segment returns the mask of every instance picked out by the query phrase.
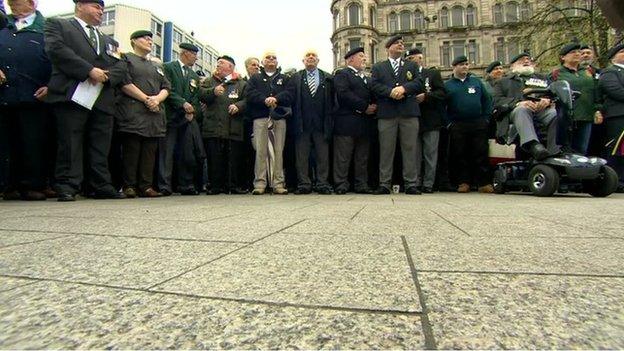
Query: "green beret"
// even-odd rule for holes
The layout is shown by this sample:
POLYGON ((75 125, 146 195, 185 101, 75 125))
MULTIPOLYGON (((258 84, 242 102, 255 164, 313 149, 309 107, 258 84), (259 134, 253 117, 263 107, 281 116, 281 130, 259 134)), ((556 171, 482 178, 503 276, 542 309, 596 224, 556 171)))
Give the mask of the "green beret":
POLYGON ((404 38, 400 35, 394 35, 396 36, 392 36, 387 42, 385 46, 387 50, 389 47, 398 41, 403 39, 404 38))
POLYGON ((618 52, 624 49, 624 44, 621 44, 614 47, 609 50, 607 55, 608 59, 612 59, 618 52))
POLYGON ((466 56, 465 55, 461 55, 457 57, 452 61, 452 66, 455 66, 461 63, 468 62, 468 60, 466 56))
POLYGON ((510 64, 514 64, 514 63, 522 58, 527 57, 531 57, 529 53, 525 52, 524 52, 515 56, 510 60, 510 64))
POLYGON ((181 43, 179 46, 179 48, 197 53, 199 50, 199 48, 193 44, 189 43, 181 43))
POLYGON ((354 48, 348 51, 344 57, 345 60, 354 55, 361 52, 363 53, 364 52, 364 48, 362 47, 356 47, 358 48, 354 48))
POLYGON ((227 55, 224 55, 219 57, 218 56, 217 60, 221 60, 222 59, 227 61, 231 63, 233 64, 231 65, 236 65, 235 60, 231 57, 227 55))
POLYGON ((406 51, 405 56, 407 57, 415 55, 422 54, 422 51, 418 48, 413 48, 406 51))
POLYGON ((494 61, 490 63, 485 70, 486 73, 491 73, 496 67, 503 66, 503 63, 500 61, 494 61))
POLYGON ((571 43, 562 47, 559 52, 559 56, 564 56, 571 52, 572 51, 576 50, 580 50, 581 46, 579 43, 571 43))
POLYGON ((151 31, 147 30, 137 30, 131 34, 130 39, 135 39, 147 36, 152 37, 153 35, 153 33, 151 31))
POLYGON ((589 48, 591 47, 587 44, 581 44, 580 49, 581 50, 591 49, 589 48))
POLYGON ((102 7, 106 6, 104 4, 104 1, 100 0, 73 0, 74 3, 95 3, 101 5, 102 7))

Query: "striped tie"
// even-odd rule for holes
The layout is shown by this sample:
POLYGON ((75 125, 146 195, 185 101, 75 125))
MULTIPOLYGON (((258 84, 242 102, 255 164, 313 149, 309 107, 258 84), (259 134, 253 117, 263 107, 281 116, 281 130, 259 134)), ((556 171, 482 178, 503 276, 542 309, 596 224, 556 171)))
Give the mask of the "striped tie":
POLYGON ((392 64, 395 77, 396 76, 398 76, 399 70, 400 63, 399 65, 400 60, 395 60, 391 62, 393 63, 392 64))
POLYGON ((314 73, 308 73, 308 79, 307 77, 308 82, 308 86, 311 94, 313 97, 315 94, 317 89, 317 85, 314 73))
POLYGON ((93 48, 97 50, 98 45, 97 44, 97 35, 93 26, 89 25, 85 26, 89 29, 89 41, 93 48))

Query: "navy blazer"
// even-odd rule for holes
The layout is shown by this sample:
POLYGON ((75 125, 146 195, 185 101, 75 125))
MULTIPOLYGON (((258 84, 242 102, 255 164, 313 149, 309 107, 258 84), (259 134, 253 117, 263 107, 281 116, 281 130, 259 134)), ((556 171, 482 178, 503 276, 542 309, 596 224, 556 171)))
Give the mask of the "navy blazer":
MULTIPOLYGON (((303 89, 308 89, 308 87, 303 85, 303 78, 306 73, 305 69, 297 72, 291 77, 287 89, 292 105, 293 113, 293 117, 289 122, 288 128, 293 131, 297 137, 303 133, 303 115, 301 103, 303 89)), ((333 119, 332 114, 334 107, 333 76, 319 69, 320 85, 324 87, 324 96, 323 133, 325 138, 329 140, 332 136, 333 124, 333 119)))
POLYGON ((421 114, 418 104, 414 96, 420 93, 424 92, 423 85, 417 65, 413 62, 401 59, 401 67, 400 65, 398 76, 395 76, 390 61, 388 60, 380 62, 374 65, 372 69, 372 88, 378 100, 378 108, 377 117, 381 119, 401 117, 419 117, 421 114), (391 98, 390 95, 393 88, 403 86, 406 91, 405 97, 398 101, 391 98))
POLYGON ((334 135, 345 136, 361 137, 370 135, 370 131, 374 115, 365 115, 365 111, 369 105, 374 103, 374 96, 371 89, 370 78, 366 81, 356 74, 354 70, 347 67, 336 72, 334 76, 334 83, 338 105, 334 114, 334 135))
POLYGON ((601 72, 599 80, 599 86, 604 98, 603 109, 606 118, 621 116, 624 116, 624 68, 613 65, 601 72))

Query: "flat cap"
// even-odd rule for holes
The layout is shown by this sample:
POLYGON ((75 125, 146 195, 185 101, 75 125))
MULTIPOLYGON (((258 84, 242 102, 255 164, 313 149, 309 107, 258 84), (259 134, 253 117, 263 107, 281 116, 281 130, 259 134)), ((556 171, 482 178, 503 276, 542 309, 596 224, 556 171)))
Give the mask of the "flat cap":
POLYGON ((137 30, 131 34, 130 39, 135 39, 147 36, 152 37, 153 35, 153 33, 151 31, 147 30, 137 30))
POLYGON ((364 48, 362 47, 358 47, 350 50, 345 54, 344 58, 345 60, 354 55, 361 52, 363 53, 364 52, 364 48))
POLYGON ((491 73, 496 67, 503 66, 503 63, 500 61, 494 61, 490 63, 485 70, 486 73, 491 73))
POLYGON ((559 56, 564 56, 571 52, 572 51, 581 49, 581 45, 578 43, 569 43, 562 47, 559 52, 559 56))
POLYGON ((179 46, 179 48, 197 53, 199 50, 199 48, 193 44, 189 43, 181 43, 179 46))
POLYGON ((455 66, 461 63, 468 62, 468 60, 466 56, 465 55, 461 55, 457 57, 452 61, 452 66, 455 66))
POLYGON ((218 56, 217 60, 224 60, 229 62, 233 65, 236 65, 235 61, 231 56, 225 55, 223 55, 219 57, 218 56))
POLYGON ((105 5, 103 0, 73 0, 74 3, 95 3, 101 5, 103 8, 105 5))
POLYGON ((404 38, 400 35, 394 35, 396 36, 392 36, 387 42, 385 46, 386 50, 388 48, 392 45, 398 41, 403 39, 404 38))
POLYGON ((527 57, 531 58, 531 56, 528 52, 524 52, 512 57, 511 61, 510 59, 510 64, 514 64, 514 63, 522 58, 527 57))
POLYGON ((619 51, 624 49, 624 43, 623 43, 614 47, 609 50, 607 55, 608 59, 612 59, 619 51))
POLYGON ((413 55, 422 54, 422 51, 418 48, 412 48, 408 50, 407 50, 405 54, 406 57, 413 56, 413 55))

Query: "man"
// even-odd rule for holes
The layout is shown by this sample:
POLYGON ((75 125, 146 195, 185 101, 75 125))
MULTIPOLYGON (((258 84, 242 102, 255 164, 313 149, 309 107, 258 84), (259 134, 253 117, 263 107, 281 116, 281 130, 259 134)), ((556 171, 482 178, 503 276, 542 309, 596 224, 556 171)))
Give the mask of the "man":
POLYGON ((415 63, 417 66, 425 87, 425 92, 416 95, 416 99, 420 105, 421 113, 419 131, 419 141, 421 145, 422 152, 418 156, 417 162, 420 164, 424 158, 424 168, 421 192, 428 194, 433 193, 433 188, 436 177, 436 171, 438 159, 440 132, 442 125, 444 104, 446 96, 445 88, 439 71, 431 69, 424 69, 424 55, 417 47, 406 52, 406 59, 415 63))
POLYGON ((97 28, 101 23, 103 14, 104 4, 102 0, 75 0, 75 17, 71 19, 49 18, 45 25, 45 41, 46 51, 52 63, 52 75, 48 85, 48 102, 52 103, 57 119, 58 152, 55 178, 59 201, 74 201, 83 180, 83 150, 87 150, 89 188, 93 191, 94 197, 101 199, 122 199, 126 197, 112 186, 107 157, 110 148, 115 108, 115 88, 122 83, 126 75, 125 63, 120 60, 117 43, 111 38, 99 32, 97 28), (88 108, 88 101, 83 102, 84 107, 73 101, 72 97, 80 83, 101 86, 101 91, 97 97, 92 108, 88 108), (87 147, 82 147, 86 141, 87 147))
POLYGON ((318 193, 323 195, 332 194, 332 189, 328 181, 329 173, 329 141, 332 135, 333 85, 333 77, 328 73, 318 69, 319 58, 316 52, 309 49, 304 55, 303 61, 305 68, 292 76, 289 85, 289 91, 291 95, 293 114, 291 121, 295 138, 297 178, 297 189, 294 194, 310 194, 312 190, 312 181, 309 173, 310 169, 310 154, 313 146, 315 152, 316 176, 316 184, 315 188, 318 193))
POLYGON ((334 167, 333 172, 335 188, 335 193, 339 195, 348 193, 350 187, 348 176, 352 156, 354 160, 354 189, 356 193, 368 194, 372 192, 368 185, 368 164, 370 141, 370 130, 373 126, 373 116, 378 108, 374 102, 368 78, 363 74, 366 66, 366 57, 363 47, 350 50, 345 56, 347 67, 336 72, 334 80, 336 95, 339 107, 335 113, 334 140, 334 167))
POLYGON ((290 109, 290 98, 287 89, 288 80, 278 67, 277 56, 272 52, 268 52, 263 55, 263 66, 259 73, 250 78, 246 95, 248 114, 253 121, 253 140, 256 150, 255 167, 254 171, 255 175, 253 195, 262 195, 271 181, 273 185, 273 193, 279 195, 285 195, 289 192, 285 189, 283 163, 283 152, 286 134, 286 121, 287 113, 279 113, 275 111, 290 109), (274 138, 273 148, 274 152, 274 159, 272 175, 273 179, 269 179, 267 175, 267 162, 269 139, 269 128, 271 127, 274 138))
POLYGON ((45 200, 46 196, 43 192, 46 186, 46 167, 47 163, 46 150, 49 145, 51 123, 47 108, 42 101, 47 93, 47 86, 51 72, 51 64, 44 50, 44 25, 45 19, 36 8, 36 2, 32 0, 11 0, 7 3, 11 9, 12 14, 8 16, 8 26, 0 32, 0 127, 2 143, 7 142, 9 150, 11 170, 8 187, 3 196, 4 200, 45 200))
POLYGON ((396 144, 398 136, 400 142, 403 165, 403 177, 405 185, 405 194, 420 195, 421 192, 418 187, 419 172, 418 157, 421 151, 418 141, 420 110, 415 96, 424 92, 418 68, 415 63, 402 59, 405 50, 402 36, 393 36, 386 44, 389 59, 375 64, 372 69, 372 88, 378 101, 378 113, 377 111, 380 150, 380 163, 379 168, 380 186, 374 193, 379 195, 391 193, 391 182, 396 144))
POLYGON ((542 160, 557 152, 556 137, 557 123, 556 119, 557 113, 550 99, 543 98, 539 101, 526 100, 523 96, 523 91, 527 88, 546 88, 549 84, 548 79, 540 74, 535 73, 535 65, 529 53, 522 53, 512 58, 510 63, 511 74, 501 79, 494 87, 494 104, 499 125, 497 132, 497 139, 503 139, 508 143, 512 143, 519 134, 521 147, 532 155, 536 160, 542 160), (547 129, 547 149, 540 143, 535 128, 534 123, 541 127, 547 129), (513 124, 513 128, 509 128, 509 123, 513 124))
MULTIPOLYGON (((244 188, 248 189, 253 183, 254 177, 254 173, 255 151, 253 147, 252 135, 253 133, 253 120, 248 117, 246 110, 243 114, 244 132, 244 140, 243 161, 241 180, 245 185, 244 188)), ((254 57, 249 57, 244 61, 247 75, 243 79, 247 82, 254 75, 260 72, 260 60, 254 57)), ((243 96, 244 98, 247 92, 243 92, 243 96)))
POLYGON ((452 158, 455 163, 454 171, 458 174, 458 193, 469 193, 473 178, 477 183, 479 193, 493 193, 489 169, 488 148, 488 125, 492 107, 492 99, 481 79, 476 78, 469 73, 469 65, 467 57, 462 55, 453 60, 453 75, 445 84, 447 95, 447 113, 450 124, 450 138, 452 158))
POLYGON ((245 108, 245 101, 242 96, 247 82, 235 72, 235 62, 232 57, 225 55, 218 58, 216 70, 212 77, 203 82, 200 89, 200 98, 206 105, 205 115, 202 126, 202 135, 207 153, 211 188, 207 190, 206 195, 216 195, 222 193, 243 194, 247 193, 244 182, 244 174, 242 170, 244 146, 243 140, 244 136, 243 112, 245 108))
POLYGON ((598 80, 600 76, 601 70, 595 67, 594 66, 595 56, 594 51, 589 45, 585 44, 580 44, 580 51, 581 57, 580 66, 584 68, 593 75, 596 80, 598 80))
POLYGON ((624 192, 624 44, 620 44, 612 48, 608 53, 608 57, 611 61, 612 65, 603 71, 600 76, 599 85, 601 91, 604 98, 603 108, 605 120, 606 138, 607 143, 608 161, 609 165, 614 168, 619 178, 618 192, 624 192))
POLYGON ((499 80, 505 75, 505 72, 502 61, 493 61, 486 67, 485 71, 486 75, 485 79, 486 87, 490 93, 492 93, 494 84, 499 80))
POLYGON ((254 57, 249 57, 244 62, 247 74, 246 80, 248 80, 254 75, 260 72, 260 60, 254 57))
MULTIPOLYGON (((165 75, 171 84, 170 94, 165 103, 167 118, 167 132, 159 147, 159 174, 158 187, 163 196, 171 195, 173 191, 172 178, 176 150, 193 150, 200 148, 199 153, 203 153, 203 145, 192 138, 192 133, 199 130, 199 123, 202 116, 199 101, 199 86, 200 78, 192 68, 197 60, 198 47, 189 43, 181 43, 179 59, 163 65, 165 75)), ((192 152, 179 152, 175 161, 177 177, 177 191, 183 195, 195 195, 199 194, 194 180, 199 162, 192 152)))

